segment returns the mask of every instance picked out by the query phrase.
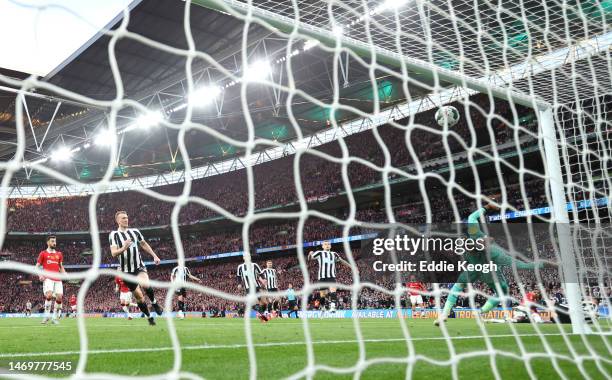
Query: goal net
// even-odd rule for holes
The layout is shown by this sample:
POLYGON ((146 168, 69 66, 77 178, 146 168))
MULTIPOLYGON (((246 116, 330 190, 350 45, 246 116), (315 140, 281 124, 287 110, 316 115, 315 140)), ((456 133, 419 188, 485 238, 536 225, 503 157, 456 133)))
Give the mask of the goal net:
MULTIPOLYGON (((512 370, 497 363, 500 358, 520 361, 528 377, 539 378, 543 365, 557 377, 609 378, 610 374, 610 287, 612 232, 609 225, 612 208, 612 62, 610 58, 612 5, 610 0, 541 1, 277 0, 188 0, 181 4, 183 35, 179 44, 133 32, 130 26, 141 5, 125 10, 119 23, 103 31, 114 95, 104 99, 37 77, 18 79, 0 73, 0 85, 14 91, 15 155, 0 164, 3 202, 0 206, 0 251, 18 252, 0 264, 13 281, 19 273, 36 275, 32 259, 19 256, 25 244, 14 239, 36 228, 22 221, 57 209, 87 223, 75 231, 88 231, 88 254, 62 278, 79 281, 78 300, 80 352, 76 375, 85 379, 90 346, 84 315, 89 311, 88 294, 117 273, 109 263, 107 232, 115 228, 113 207, 124 207, 143 226, 153 226, 146 239, 159 239, 167 265, 197 266, 204 260, 209 268, 233 278, 240 263, 262 263, 276 253, 283 263, 275 296, 282 297, 291 282, 298 298, 305 366, 270 375, 257 368, 262 356, 253 332, 258 298, 266 290, 244 292, 220 277, 205 277, 203 285, 170 283, 168 275, 150 275, 166 310, 173 310, 175 291, 183 285, 200 300, 242 305, 249 377, 310 378, 325 374, 363 376, 373 367, 402 365, 401 377, 419 376, 419 366, 443 368, 450 377, 459 378, 463 362, 484 358, 483 376, 506 377, 512 370), (395 243, 405 237, 482 237, 487 244, 480 263, 497 262, 500 270, 467 280, 454 270, 389 270, 391 264, 453 262, 466 257, 447 248, 421 249, 411 255, 395 243), (176 58, 184 68, 181 75, 158 82, 153 77, 144 92, 132 93, 123 86, 131 74, 116 49, 127 41, 176 58), (343 365, 326 365, 317 354, 319 344, 342 344, 342 340, 317 341, 318 317, 334 319, 349 318, 355 359, 343 365), (170 159, 163 173, 131 175, 150 163, 130 164, 129 144, 136 145, 143 128, 156 127, 145 133, 169 136, 170 159), (349 267, 336 266, 335 284, 319 285, 320 265, 308 255, 328 239, 349 267), (82 156, 105 162, 98 176, 57 165, 61 141, 68 156, 82 156), (49 149, 29 149, 42 138, 35 119, 54 136, 52 129, 82 123, 85 136, 56 138, 49 149), (218 25, 220 46, 236 42, 229 50, 215 50, 198 39, 198 29, 208 22, 218 25), (369 329, 377 313, 397 319, 395 338, 381 338, 369 329), (55 114, 38 110, 61 101, 71 103, 77 111, 54 122, 55 114), (402 342, 398 353, 371 357, 369 343, 402 342), (196 146, 198 139, 213 141, 220 154, 206 156, 196 146), (476 333, 462 337, 452 323, 467 319, 476 333), (412 321, 428 318, 432 334, 426 337, 412 321), (441 355, 423 348, 424 342, 443 343, 441 355), (318 292, 330 285, 338 287, 333 299, 318 292), (412 281, 425 284, 416 294, 407 288, 412 281), (500 338, 511 338, 512 349, 498 343, 500 338), (228 260, 213 265, 209 253, 228 260), (47 179, 41 185, 32 179, 36 174, 47 179), (409 296, 419 294, 419 306, 409 296), (503 323, 503 331, 491 322, 503 323)), ((165 313, 174 361, 167 378, 208 376, 187 371, 173 313, 165 313)), ((72 231, 68 223, 54 218, 53 226, 39 232, 72 231)), ((72 13, 58 1, 38 8, 72 13)))

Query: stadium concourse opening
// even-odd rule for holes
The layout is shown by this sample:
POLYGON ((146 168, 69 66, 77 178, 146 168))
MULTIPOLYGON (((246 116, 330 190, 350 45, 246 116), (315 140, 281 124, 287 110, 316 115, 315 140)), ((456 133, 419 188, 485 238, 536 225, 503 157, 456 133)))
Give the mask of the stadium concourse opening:
POLYGON ((0 376, 99 378, 342 378, 508 378, 609 379, 612 371, 610 302, 612 181, 612 62, 610 58, 612 3, 608 0, 498 2, 373 0, 297 0, 93 0, 36 2, 11 1, 0 4, 0 35, 7 54, 0 55, 0 342, 0 376), (407 246, 414 237, 419 241, 441 244, 407 246))

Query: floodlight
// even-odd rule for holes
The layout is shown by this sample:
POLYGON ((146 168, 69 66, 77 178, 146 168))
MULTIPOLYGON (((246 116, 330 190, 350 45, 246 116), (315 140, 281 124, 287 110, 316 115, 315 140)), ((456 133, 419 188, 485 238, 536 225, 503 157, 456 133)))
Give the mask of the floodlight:
POLYGON ((138 118, 136 123, 138 127, 143 129, 147 129, 153 126, 157 125, 161 122, 163 118, 160 112, 156 112, 150 111, 142 115, 138 118))
POLYGON ((256 61, 248 65, 245 69, 243 75, 243 79, 247 81, 253 81, 262 80, 269 76, 272 70, 269 62, 264 60, 259 60, 261 61, 256 61))
POLYGON ((59 162, 68 161, 71 157, 73 152, 68 147, 64 146, 63 146, 61 147, 60 147, 51 154, 51 157, 52 161, 59 162))
POLYGON ((210 104, 215 98, 221 94, 221 87, 214 85, 205 85, 193 91, 189 96, 189 102, 194 106, 204 106, 210 104))

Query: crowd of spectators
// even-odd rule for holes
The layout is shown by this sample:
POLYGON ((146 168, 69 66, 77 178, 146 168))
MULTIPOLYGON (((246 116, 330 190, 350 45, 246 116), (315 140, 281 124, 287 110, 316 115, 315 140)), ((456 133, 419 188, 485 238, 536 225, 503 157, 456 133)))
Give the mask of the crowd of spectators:
MULTIPOLYGON (((416 174, 415 169, 408 169, 409 165, 417 162, 422 165, 433 159, 467 151, 465 147, 474 144, 479 147, 485 147, 493 143, 487 127, 492 128, 495 143, 500 144, 508 140, 509 136, 505 131, 508 127, 501 119, 513 120, 512 113, 505 102, 497 102, 490 107, 487 97, 472 100, 484 108, 484 113, 474 106, 461 112, 470 112, 470 126, 465 116, 452 129, 453 134, 445 135, 439 130, 435 133, 421 127, 426 126, 431 128, 434 110, 417 114, 411 124, 407 118, 398 122, 405 126, 405 130, 386 125, 378 128, 378 132, 384 143, 384 148, 377 141, 372 130, 365 131, 344 138, 350 159, 358 157, 379 166, 384 166, 384 150, 388 151, 392 167, 403 168, 412 174, 416 174), (494 109, 495 118, 491 118, 489 108, 494 109), (407 148, 408 144, 412 147, 413 153, 407 148)), ((9 230, 29 232, 68 231, 86 231, 90 229, 89 202, 91 197, 85 196, 38 199, 9 199, 9 230)), ((342 179, 342 165, 306 152, 300 157, 298 178, 302 185, 302 194, 308 200, 337 194, 366 185, 382 182, 382 172, 353 161, 348 162, 348 178, 352 189, 347 189, 342 179)), ((108 231, 114 227, 114 213, 120 209, 126 210, 132 217, 132 223, 141 226, 169 225, 174 202, 166 202, 135 192, 126 192, 119 194, 104 194, 99 197, 95 208, 98 225, 101 230, 108 231)), ((299 156, 293 155, 253 166, 256 209, 289 204, 298 201, 298 193, 295 186, 294 160, 299 156)), ((193 181, 190 194, 218 204, 231 213, 241 215, 246 212, 248 204, 248 184, 245 170, 238 170, 193 181)), ((213 210, 192 202, 180 210, 180 223, 191 223, 208 218, 218 216, 213 210)), ((315 148, 319 151, 336 158, 342 158, 342 150, 337 140, 315 148)), ((161 194, 178 196, 182 191, 183 183, 151 189, 161 194)), ((443 163, 434 163, 424 167, 426 171, 438 170, 443 163)), ((519 116, 530 112, 519 108, 519 116)), ((468 161, 465 157, 457 162, 468 161)))
MULTIPOLYGON (((384 166, 385 149, 389 154, 392 166, 417 174, 409 165, 417 162, 427 171, 438 170, 444 163, 435 162, 436 158, 466 152, 464 145, 483 147, 493 144, 500 145, 515 138, 502 118, 513 122, 512 112, 504 102, 489 103, 484 99, 470 99, 484 108, 484 114, 475 107, 469 107, 470 118, 463 117, 449 135, 433 132, 419 126, 431 127, 434 110, 418 114, 409 125, 407 120, 398 121, 405 129, 384 126, 377 129, 385 148, 378 144, 373 131, 363 132, 344 138, 349 157, 358 157, 379 166, 384 166)), ((9 231, 35 232, 86 231, 90 229, 88 209, 90 197, 67 197, 63 198, 9 199, 9 231)), ((447 185, 428 183, 423 194, 420 189, 402 198, 402 203, 393 206, 394 221, 410 224, 459 222, 475 209, 475 199, 454 188, 450 200, 447 185)), ((130 216, 130 224, 139 227, 168 225, 174 203, 166 202, 135 192, 101 194, 96 205, 96 219, 102 232, 114 229, 114 215, 117 210, 126 210, 130 216)), ((294 155, 254 166, 255 205, 257 209, 291 204, 299 199, 295 186, 294 155)), ((215 203, 234 214, 243 216, 248 206, 248 189, 245 170, 231 172, 194 181, 190 194, 215 203)), ((299 159, 299 176, 304 196, 309 202, 332 196, 340 198, 346 189, 341 174, 343 165, 306 153, 299 159)), ((243 247, 241 224, 223 229, 183 232, 182 245, 186 257, 206 256, 217 253, 241 251, 243 247)), ((41 284, 36 277, 16 272, 0 272, 0 310, 20 311, 28 300, 40 307, 41 284)), ((297 242, 297 219, 256 222, 249 230, 249 243, 252 248, 292 245, 297 242)), ((204 281, 204 285, 227 294, 239 294, 235 274, 239 259, 231 261, 205 261, 192 266, 192 273, 204 281)), ((520 187, 517 180, 504 183, 507 195, 507 204, 519 209, 540 207, 547 204, 544 180, 538 177, 524 178, 520 187)), ((119 311, 119 306, 112 276, 97 278, 87 291, 85 309, 91 312, 119 311)), ((304 276, 294 250, 285 250, 273 259, 280 276, 279 289, 285 289, 290 281, 298 291, 304 284, 304 276)), ((0 258, 33 264, 45 241, 10 239, 0 248, 0 258)), ((394 302, 390 295, 365 287, 356 295, 344 290, 339 293, 339 308, 349 308, 354 297, 359 308, 392 307, 394 302)), ((557 270, 548 268, 541 271, 539 279, 532 273, 523 274, 517 279, 513 273, 507 273, 510 283, 510 295, 520 299, 519 285, 542 283, 553 293, 560 292, 557 270)), ((64 254, 65 264, 92 264, 91 241, 60 236, 59 248, 64 254)), ((343 227, 322 219, 310 217, 305 223, 302 237, 304 242, 340 237, 343 227)), ((238 310, 241 306, 217 295, 191 291, 188 302, 190 310, 238 310)), ((382 182, 381 172, 352 161, 347 161, 351 188, 382 182)), ((377 275, 368 261, 355 249, 358 276, 363 281, 375 283, 388 289, 395 289, 395 279, 377 275)), ((365 223, 390 223, 386 209, 380 204, 357 205, 356 220, 365 223)), ((181 209, 180 224, 190 224, 218 215, 210 209, 194 203, 190 203, 181 209)), ((176 259, 175 242, 166 236, 145 236, 161 259, 176 259)), ((500 178, 481 178, 482 194, 499 192, 500 178)), ((169 281, 171 266, 150 267, 150 275, 154 280, 169 281)), ((317 147, 320 152, 342 159, 342 149, 337 141, 317 147)), ((178 195, 182 190, 182 183, 152 189, 161 194, 178 195)), ((352 284, 354 272, 339 270, 338 282, 352 284)), ((102 263, 114 262, 107 253, 106 236, 102 235, 102 263)), ((366 226, 351 226, 350 234, 380 231, 366 226)), ((78 293, 79 283, 65 282, 65 295, 78 293)), ((345 206, 327 213, 345 220, 348 214, 345 206)), ((546 247, 538 247, 544 257, 553 258, 555 253, 546 247)), ((158 299, 164 300, 166 289, 156 289, 158 299)), ((518 108, 517 118, 527 115, 530 111, 518 108)), ((310 278, 316 278, 312 263, 309 267, 310 278)), ((486 293, 489 289, 476 283, 476 288, 486 293)), ((597 289, 598 294, 609 294, 609 289, 597 289)), ((467 298, 461 298, 458 304, 466 306, 467 298)), ((476 185, 458 183, 472 190, 476 185)), ((254 259, 263 265, 263 259, 256 255, 254 259)), ((485 298, 477 297, 476 302, 481 304, 485 298)), ((428 304, 434 302, 434 298, 426 297, 428 304)), ((455 163, 465 162, 468 158, 460 158, 455 163)))

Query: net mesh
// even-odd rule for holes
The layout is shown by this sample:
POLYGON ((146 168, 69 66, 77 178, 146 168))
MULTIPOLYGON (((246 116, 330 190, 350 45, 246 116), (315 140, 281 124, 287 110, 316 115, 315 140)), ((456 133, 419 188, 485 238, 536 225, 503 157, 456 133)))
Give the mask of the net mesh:
MULTIPOLYGON (((184 28, 188 49, 180 49, 129 31, 130 13, 126 10, 118 28, 104 31, 109 38, 109 61, 117 91, 113 100, 98 100, 33 77, 20 81, 0 74, 0 81, 24 92, 38 89, 106 112, 111 134, 129 134, 132 128, 122 123, 122 111, 129 108, 146 115, 158 105, 137 100, 125 93, 114 47, 125 38, 159 51, 185 58, 185 93, 194 93, 200 80, 199 61, 219 74, 210 81, 223 89, 240 88, 238 97, 247 137, 239 140, 201 116, 188 101, 159 99, 167 117, 157 121, 163 128, 177 132, 177 151, 185 164, 178 193, 171 195, 148 184, 137 192, 172 205, 169 218, 178 264, 185 265, 186 252, 179 221, 183 208, 197 204, 238 225, 246 264, 256 260, 251 243, 253 226, 272 218, 292 220, 302 287, 302 312, 306 312, 309 295, 318 289, 305 258, 305 230, 313 219, 334 225, 343 237, 342 249, 352 268, 348 281, 337 285, 349 300, 347 307, 357 310, 372 295, 390 296, 396 309, 401 311, 405 278, 378 279, 369 275, 363 258, 348 241, 355 230, 385 234, 399 227, 413 232, 417 225, 463 221, 474 208, 489 203, 491 194, 498 193, 502 213, 520 212, 529 221, 551 226, 564 218, 537 210, 544 206, 554 207, 552 188, 562 189, 572 225, 573 256, 578 272, 579 294, 564 294, 580 301, 608 297, 610 278, 610 198, 612 66, 609 54, 611 3, 606 0, 578 1, 430 1, 225 1, 185 1, 184 28), (195 129, 238 151, 242 166, 235 161, 216 172, 245 171, 244 208, 237 211, 192 191, 195 179, 186 140, 195 129), (190 13, 197 4, 240 20, 242 27, 241 55, 233 58, 235 66, 195 48, 190 13), (275 212, 256 209, 259 185, 254 158, 275 147, 291 159, 286 178, 299 207, 294 212, 275 212), (319 211, 310 200, 311 186, 301 171, 307 160, 321 163, 321 169, 306 173, 336 178, 347 206, 340 215, 319 211), (295 136, 289 140, 259 137, 256 132, 257 118, 249 89, 257 86, 285 115, 295 136), (294 113, 296 99, 327 110, 329 129, 326 142, 311 138, 299 116, 294 113), (254 26, 279 39, 266 53, 272 65, 272 74, 254 74, 247 69, 257 51, 248 38, 254 26), (375 173, 382 195, 377 218, 361 218, 367 210, 361 203, 359 173, 375 173), (297 75, 305 55, 316 53, 328 62, 326 92, 297 75), (543 152, 548 149, 540 110, 544 105, 553 111, 555 141, 552 146, 561 159, 557 164, 549 162, 543 152), (457 126, 437 126, 428 110, 452 102, 462 116, 457 126), (341 91, 356 83, 368 88, 372 94, 366 107, 360 107, 341 91), (412 193, 404 198, 399 212, 392 187, 404 182, 412 184, 412 193), (402 101, 390 101, 379 78, 393 78, 402 101), (351 134, 364 132, 368 142, 358 146, 351 134), (459 171, 472 168, 473 175, 457 181, 459 171), (364 126, 347 132, 348 121, 364 126), (314 148, 331 140, 334 148, 314 148), (481 127, 487 131, 485 139, 476 132, 481 127), (554 182, 556 169, 563 183, 554 182), (406 160, 396 160, 402 149, 406 160)), ((611 346, 604 336, 604 352, 598 351, 587 338, 582 340, 585 350, 577 350, 568 330, 560 327, 553 333, 563 338, 569 354, 559 353, 548 341, 537 323, 531 322, 545 350, 533 353, 523 346, 519 329, 510 325, 519 353, 498 349, 482 318, 475 318, 487 349, 460 351, 444 323, 440 328, 450 356, 446 360, 418 353, 408 320, 399 319, 407 356, 368 358, 361 320, 353 318, 358 360, 342 368, 317 363, 312 322, 302 319, 307 364, 288 378, 311 378, 320 371, 360 377, 369 367, 380 364, 405 364, 405 378, 411 378, 419 362, 448 368, 452 378, 458 378, 461 361, 477 357, 489 358, 493 377, 502 378, 495 357, 510 357, 524 361, 530 378, 538 377, 532 361, 546 357, 559 377, 566 378, 561 362, 573 362, 585 378, 591 378, 583 363, 592 361, 603 376, 609 376, 611 346)), ((87 210, 93 252, 90 270, 69 273, 63 278, 83 280, 78 293, 78 312, 84 312, 87 292, 101 276, 115 275, 115 271, 99 268, 107 249, 99 234, 97 201, 110 187, 121 153, 119 144, 109 144, 108 166, 101 180, 87 186, 92 191, 87 210)), ((77 186, 81 183, 44 160, 38 161, 26 152, 28 131, 23 95, 15 98, 17 133, 15 156, 1 164, 3 197, 19 195, 12 178, 23 170, 35 170, 64 184, 77 186)), ((551 288, 544 286, 552 278, 560 278, 564 290, 567 273, 557 268, 525 274, 512 265, 505 274, 516 291, 507 297, 519 302, 528 290, 537 287, 544 299, 552 299, 551 288)), ((549 251, 534 243, 538 233, 531 231, 514 253, 530 248, 527 260, 563 261, 563 248, 548 242, 549 251)), ((230 301, 245 302, 246 311, 258 301, 254 291, 245 297, 210 286, 186 285, 189 289, 230 301)), ((182 351, 172 317, 166 316, 174 358, 172 370, 163 376, 195 376, 182 372, 182 351)), ((90 345, 84 319, 79 317, 80 353, 76 376, 84 379, 90 345)), ((244 323, 250 378, 258 377, 256 348, 251 329, 252 319, 247 317, 244 323)), ((492 296, 482 284, 469 284, 463 295, 467 306, 475 306, 492 296)), ((433 283, 427 295, 432 297, 438 310, 444 305, 451 284, 433 283)), ((152 286, 168 289, 165 305, 170 310, 176 284, 153 279, 152 286)), ((34 274, 32 265, 4 260, 0 268, 34 274)), ((609 320, 592 315, 594 333, 610 334, 609 320)), ((8 205, 0 207, 0 243, 6 240, 8 205)), ((61 194, 64 188, 48 186, 45 195, 61 194)), ((499 239, 511 246, 516 239, 507 232, 499 239)), ((68 11, 60 3, 49 6, 68 11)))

